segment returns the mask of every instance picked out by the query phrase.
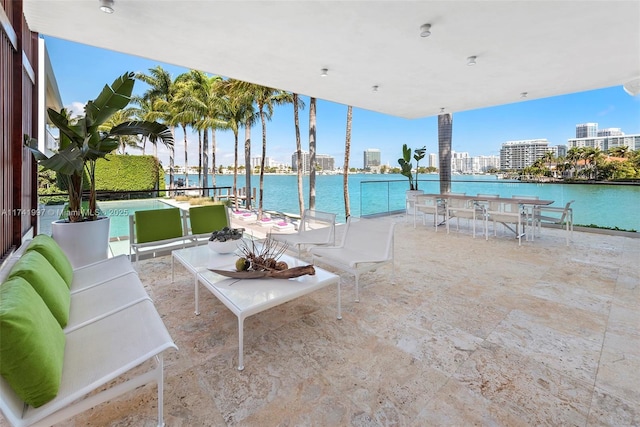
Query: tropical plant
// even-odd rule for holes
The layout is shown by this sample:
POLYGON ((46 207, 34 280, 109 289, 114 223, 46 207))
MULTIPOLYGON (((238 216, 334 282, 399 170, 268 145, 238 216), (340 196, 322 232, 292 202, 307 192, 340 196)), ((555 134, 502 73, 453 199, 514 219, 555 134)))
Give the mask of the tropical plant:
POLYGON ((416 175, 414 180, 412 169, 412 165, 411 161, 412 157, 412 150, 406 145, 408 144, 403 144, 402 151, 402 157, 398 159, 398 162, 401 167, 401 174, 408 178, 410 186, 410 190, 418 190, 418 173, 419 161, 425 157, 426 151, 426 147, 419 148, 414 151, 413 159, 416 160, 416 175))
POLYGON ((71 121, 66 114, 48 108, 49 119, 60 131, 58 152, 49 158, 37 149, 37 140, 26 138, 26 142, 40 165, 57 172, 66 185, 69 197, 68 212, 68 222, 77 222, 97 219, 96 186, 96 167, 97 161, 116 149, 119 144, 119 137, 130 135, 143 135, 153 140, 160 139, 169 146, 173 146, 173 137, 171 131, 166 126, 156 122, 144 121, 130 121, 119 124, 109 129, 101 130, 101 126, 118 112, 126 108, 130 101, 135 81, 133 73, 127 72, 115 80, 110 86, 106 85, 96 99, 88 101, 85 107, 85 115, 71 121), (89 205, 87 211, 82 211, 83 186, 86 173, 89 184, 89 205))

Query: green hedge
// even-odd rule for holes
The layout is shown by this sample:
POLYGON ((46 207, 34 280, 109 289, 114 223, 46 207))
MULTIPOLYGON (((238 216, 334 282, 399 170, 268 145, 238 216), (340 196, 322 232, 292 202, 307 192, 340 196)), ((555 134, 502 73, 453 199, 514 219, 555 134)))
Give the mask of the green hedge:
MULTIPOLYGON (((108 160, 99 160, 96 166, 96 189, 100 191, 137 191, 146 192, 154 190, 158 182, 160 191, 166 188, 163 169, 154 156, 107 155, 108 160)), ((53 171, 45 170, 40 166, 39 170, 38 191, 41 203, 50 204, 58 204, 66 202, 68 196, 46 196, 47 194, 66 193, 66 186, 62 180, 58 179, 53 171)), ((86 173, 83 185, 85 191, 89 189, 86 173)), ((155 193, 146 196, 156 196, 155 193)), ((161 192, 160 197, 165 195, 161 192)))
MULTIPOLYGON (((128 191, 139 190, 144 191, 155 190, 159 179, 160 167, 155 157, 149 155, 141 156, 117 155, 108 155, 105 160, 98 160, 96 167, 96 190, 123 191, 128 191)), ((160 183, 165 183, 163 178, 160 183)))

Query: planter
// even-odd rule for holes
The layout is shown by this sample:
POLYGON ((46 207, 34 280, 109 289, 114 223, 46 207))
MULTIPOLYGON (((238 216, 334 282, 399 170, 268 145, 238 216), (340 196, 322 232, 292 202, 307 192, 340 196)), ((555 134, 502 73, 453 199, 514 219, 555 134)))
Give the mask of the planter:
POLYGON ((110 221, 110 217, 102 217, 94 221, 88 221, 73 223, 62 220, 52 222, 52 237, 61 247, 67 256, 74 269, 95 262, 108 258, 109 250, 109 241, 110 221))
POLYGON ((406 203, 405 220, 409 215, 413 215, 415 214, 414 209, 414 205, 416 196, 424 194, 424 190, 407 190, 406 193, 406 203))

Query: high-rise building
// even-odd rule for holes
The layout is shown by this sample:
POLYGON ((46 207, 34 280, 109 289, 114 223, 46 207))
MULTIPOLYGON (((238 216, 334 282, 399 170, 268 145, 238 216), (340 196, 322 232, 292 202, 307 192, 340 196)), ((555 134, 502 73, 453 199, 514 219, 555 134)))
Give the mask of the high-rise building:
POLYGON ((520 170, 532 165, 538 159, 542 158, 547 151, 551 151, 546 139, 511 141, 503 143, 500 152, 500 168, 503 170, 520 170))
POLYGON ((606 151, 612 148, 625 146, 632 150, 640 149, 640 134, 627 135, 619 128, 607 128, 598 130, 598 123, 576 124, 576 138, 569 139, 567 144, 569 148, 581 148, 579 147, 595 148, 602 151, 606 151), (582 129, 587 127, 591 130, 587 132, 582 129))
MULTIPOLYGON (((335 170, 335 160, 332 156, 321 154, 316 154, 316 164, 320 170, 335 170)), ((310 154, 305 151, 301 151, 302 163, 302 172, 306 174, 310 172, 310 154)), ((291 165, 292 171, 297 171, 297 154, 298 153, 294 152, 291 157, 291 165)))
POLYGON ((431 167, 435 167, 437 170, 438 166, 438 158, 437 154, 433 153, 430 153, 428 157, 428 166, 431 167))
POLYGON ((381 151, 378 149, 369 148, 371 149, 364 150, 363 169, 367 170, 376 169, 380 168, 381 162, 381 151))
POLYGON ((586 123, 582 124, 576 124, 576 138, 583 138, 596 137, 598 130, 598 123, 586 123))
POLYGON ((598 137, 611 136, 623 136, 625 132, 622 132, 620 128, 604 128, 606 129, 601 129, 597 131, 597 135, 598 137))

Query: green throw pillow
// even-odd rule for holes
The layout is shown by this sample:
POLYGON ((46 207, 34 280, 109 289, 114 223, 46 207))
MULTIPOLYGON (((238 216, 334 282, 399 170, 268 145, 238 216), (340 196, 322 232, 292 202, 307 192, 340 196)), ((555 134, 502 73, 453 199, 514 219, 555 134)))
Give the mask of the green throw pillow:
POLYGON ((38 293, 60 325, 63 329, 67 325, 70 307, 70 291, 66 283, 51 264, 47 260, 43 255, 36 251, 29 251, 22 256, 16 263, 10 271, 9 278, 18 276, 24 278, 33 288, 38 293))
POLYGON ((175 238, 183 236, 182 220, 179 208, 170 208, 166 209, 161 209, 138 211, 134 212, 135 218, 136 243, 142 243, 153 242, 168 239, 175 238))
POLYGON ((199 234, 210 233, 214 231, 223 229, 225 227, 229 226, 227 219, 226 206, 221 204, 219 205, 212 205, 197 207, 193 207, 189 209, 189 214, 192 234, 199 234))
POLYGON ((70 287, 73 277, 73 269, 65 253, 55 240, 51 237, 45 234, 41 234, 34 237, 26 249, 26 251, 34 250, 43 255, 56 270, 68 285, 70 287))
POLYGON ((65 336, 60 326, 38 294, 23 278, 13 277, 0 286, 0 373, 18 396, 26 403, 34 407, 40 406, 48 402, 57 395, 61 383, 65 344, 65 336))

